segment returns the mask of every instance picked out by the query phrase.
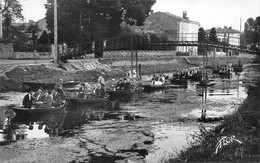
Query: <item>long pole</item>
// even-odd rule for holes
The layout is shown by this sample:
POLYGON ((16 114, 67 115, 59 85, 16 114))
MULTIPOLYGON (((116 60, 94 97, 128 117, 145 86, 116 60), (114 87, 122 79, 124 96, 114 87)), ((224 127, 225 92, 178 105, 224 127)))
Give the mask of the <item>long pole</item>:
POLYGON ((0 0, 0 39, 3 38, 3 35, 2 28, 3 30, 2 25, 2 10, 3 12, 2 5, 2 0, 0 0))
POLYGON ((57 49, 58 44, 58 40, 57 31, 58 30, 57 25, 57 0, 54 0, 54 55, 55 61, 57 64, 59 60, 58 47, 57 49))

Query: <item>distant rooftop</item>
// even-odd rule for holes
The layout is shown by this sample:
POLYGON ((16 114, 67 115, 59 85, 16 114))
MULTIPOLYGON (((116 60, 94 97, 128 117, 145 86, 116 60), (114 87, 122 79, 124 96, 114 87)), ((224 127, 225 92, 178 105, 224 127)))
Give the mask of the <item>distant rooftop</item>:
MULTIPOLYGON (((231 28, 233 27, 230 27, 224 26, 224 28, 216 27, 215 30, 216 28, 216 33, 242 33, 240 31, 233 29, 231 28)), ((210 30, 212 29, 208 29, 204 31, 207 33, 210 33, 210 30)))

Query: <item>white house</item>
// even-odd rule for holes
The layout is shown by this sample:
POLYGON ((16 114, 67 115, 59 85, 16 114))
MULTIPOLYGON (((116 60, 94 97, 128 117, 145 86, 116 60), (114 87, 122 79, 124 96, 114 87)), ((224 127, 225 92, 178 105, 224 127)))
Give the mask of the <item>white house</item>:
MULTIPOLYGON (((158 12, 152 13, 147 17, 145 21, 145 25, 140 27, 135 27, 135 32, 142 32, 145 34, 149 34, 166 35, 169 41, 198 41, 198 30, 200 26, 199 22, 191 21, 187 16, 187 12, 183 11, 183 17, 178 16, 167 12, 158 12)), ((178 46, 174 49, 177 51, 184 52, 188 52, 192 49, 193 52, 197 51, 197 47, 195 46, 178 46)))

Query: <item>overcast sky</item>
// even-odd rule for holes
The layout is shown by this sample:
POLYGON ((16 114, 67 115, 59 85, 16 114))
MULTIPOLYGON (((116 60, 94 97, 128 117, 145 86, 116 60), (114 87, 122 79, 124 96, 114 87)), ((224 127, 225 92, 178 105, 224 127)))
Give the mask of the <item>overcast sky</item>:
MULTIPOLYGON (((242 19, 242 29, 243 31, 244 22, 250 17, 255 18, 260 15, 260 0, 157 0, 156 4, 152 8, 155 12, 159 11, 164 12, 169 12, 178 16, 182 16, 183 11, 187 11, 187 15, 189 19, 194 21, 199 22, 204 29, 208 29, 214 27, 233 26, 231 27, 235 29, 240 30, 240 19, 242 19)), ((45 17, 45 13, 46 11, 44 5, 46 2, 46 0, 17 0, 22 4, 23 8, 23 14, 27 20, 25 21, 32 20, 37 21, 45 17)))

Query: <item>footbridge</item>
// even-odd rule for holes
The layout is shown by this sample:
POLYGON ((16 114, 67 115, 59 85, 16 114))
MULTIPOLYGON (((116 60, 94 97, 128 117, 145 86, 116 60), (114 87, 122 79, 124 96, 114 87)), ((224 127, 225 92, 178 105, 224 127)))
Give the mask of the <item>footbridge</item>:
POLYGON ((260 52, 247 47, 245 47, 234 45, 229 44, 225 42, 220 42, 200 41, 178 41, 180 40, 194 40, 194 38, 192 38, 192 39, 188 37, 184 39, 184 37, 176 39, 179 40, 177 41, 172 41, 159 39, 155 40, 148 40, 145 38, 141 36, 133 35, 129 35, 125 36, 121 36, 108 39, 104 40, 94 41, 86 43, 85 44, 85 45, 89 45, 83 48, 84 50, 77 51, 59 54, 61 59, 66 59, 77 58, 88 54, 92 54, 94 53, 96 58, 102 58, 103 56, 103 52, 110 51, 118 51, 129 50, 133 51, 144 50, 169 50, 176 51, 176 47, 184 47, 182 46, 190 47, 195 46, 199 48, 210 49, 214 48, 226 50, 230 50, 240 52, 244 52, 254 54, 259 54, 260 52))

